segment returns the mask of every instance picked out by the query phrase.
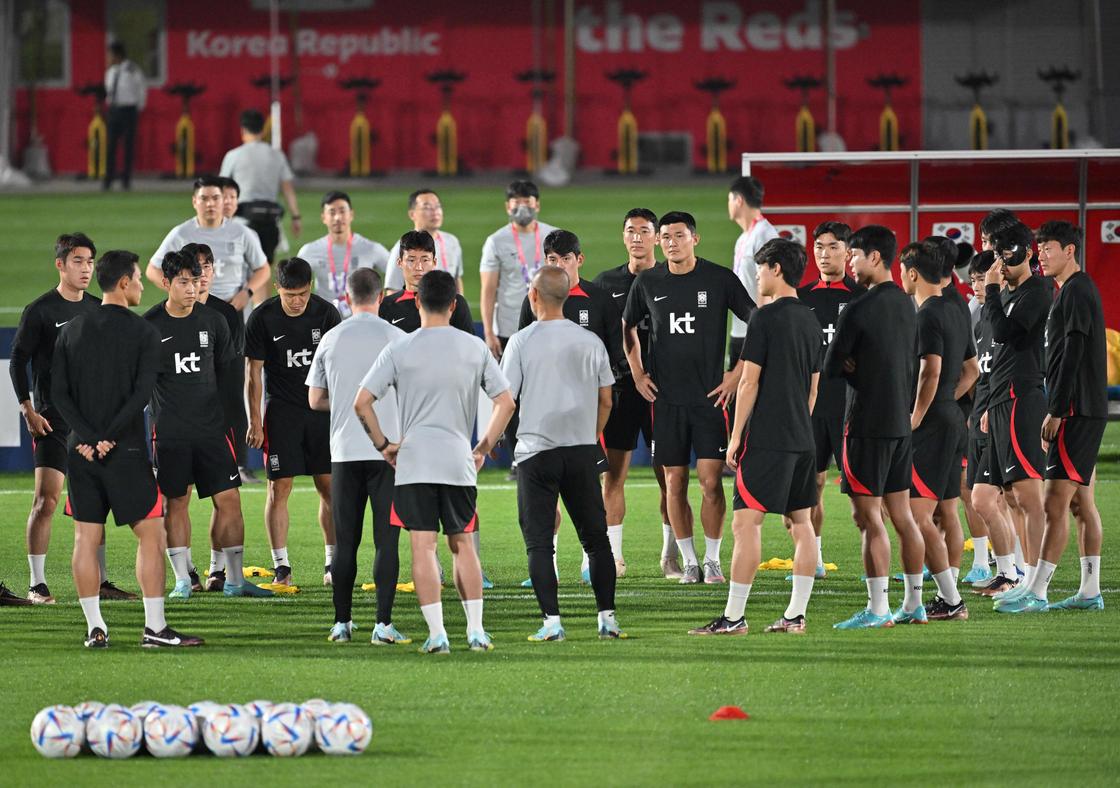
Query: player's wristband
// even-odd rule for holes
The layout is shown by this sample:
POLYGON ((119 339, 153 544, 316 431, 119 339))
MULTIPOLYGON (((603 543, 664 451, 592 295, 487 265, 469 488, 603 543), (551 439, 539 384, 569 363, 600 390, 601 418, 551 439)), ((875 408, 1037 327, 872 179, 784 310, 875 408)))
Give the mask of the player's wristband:
POLYGON ((384 443, 380 446, 375 445, 375 449, 379 452, 383 451, 388 445, 392 442, 386 437, 384 443))

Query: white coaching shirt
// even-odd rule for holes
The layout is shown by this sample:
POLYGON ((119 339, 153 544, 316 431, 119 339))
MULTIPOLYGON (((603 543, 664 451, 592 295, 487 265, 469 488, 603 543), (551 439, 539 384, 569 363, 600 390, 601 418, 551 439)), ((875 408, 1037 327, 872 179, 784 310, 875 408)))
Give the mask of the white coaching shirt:
POLYGON ((532 277, 543 265, 544 256, 542 247, 544 238, 556 228, 538 221, 538 229, 534 231, 508 223, 487 238, 483 247, 480 265, 480 272, 499 272, 499 277, 492 330, 500 337, 511 337, 518 329, 521 307, 528 291, 528 284, 532 277))
POLYGON ((268 264, 256 233, 243 224, 226 219, 218 228, 204 228, 199 225, 197 218, 191 218, 171 230, 160 245, 152 259, 157 266, 161 264, 164 256, 167 252, 180 250, 189 243, 207 244, 214 254, 214 276, 210 288, 211 294, 228 301, 248 280, 247 270, 255 271, 268 264))
MULTIPOLYGON (((733 259, 733 270, 744 286, 754 303, 759 303, 757 288, 757 267, 755 256, 758 251, 767 241, 778 237, 778 232, 766 218, 760 215, 747 230, 740 235, 735 244, 733 259)), ((736 316, 732 315, 731 336, 737 338, 745 337, 747 324, 736 316)))
MULTIPOLYGON (((347 261, 347 244, 333 244, 328 255, 329 234, 302 246, 297 255, 309 263, 313 272, 315 284, 315 294, 337 305, 346 294, 346 284, 349 273, 359 268, 373 268, 381 274, 384 282, 389 254, 382 244, 352 232, 349 261, 347 261), (332 256, 334 264, 334 273, 330 270, 332 256)), ((348 310, 342 314, 347 317, 348 310)))

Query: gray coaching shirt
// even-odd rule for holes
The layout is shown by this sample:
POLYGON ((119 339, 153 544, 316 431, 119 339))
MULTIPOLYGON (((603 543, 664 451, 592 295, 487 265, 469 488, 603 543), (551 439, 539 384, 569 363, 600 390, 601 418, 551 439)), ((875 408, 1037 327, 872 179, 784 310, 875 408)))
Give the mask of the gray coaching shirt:
POLYGON ((285 154, 262 140, 243 144, 227 152, 224 156, 219 174, 224 177, 231 177, 237 182, 240 189, 239 202, 268 201, 275 202, 282 182, 294 180, 294 176, 285 154))
POLYGON ((171 230, 161 243, 151 261, 158 266, 167 252, 178 251, 189 243, 207 244, 214 254, 214 275, 210 290, 211 294, 228 301, 248 280, 247 270, 255 271, 268 264, 257 235, 244 224, 226 219, 218 228, 211 229, 200 227, 197 218, 191 218, 171 230))
POLYGON ((530 278, 544 265, 543 240, 555 227, 538 221, 538 230, 532 231, 508 223, 487 238, 483 247, 480 265, 480 272, 499 272, 499 278, 493 323, 493 329, 499 337, 510 337, 517 331, 522 303, 527 295, 530 278))
POLYGON ((520 399, 520 421, 518 426, 515 459, 520 463, 541 452, 561 447, 594 445, 597 441, 596 429, 599 389, 615 382, 605 345, 597 336, 567 319, 536 321, 517 333, 510 339, 502 358, 501 366, 509 381, 512 394, 520 399))
POLYGON ((361 385, 379 400, 388 394, 390 386, 396 389, 402 436, 395 477, 396 485, 427 483, 474 487, 478 479, 472 454, 471 435, 475 423, 480 388, 493 399, 509 389, 509 384, 484 342, 480 339, 452 326, 419 329, 395 341, 383 350, 361 385))
MULTIPOLYGON (((736 242, 733 255, 733 270, 745 287, 753 302, 758 303, 759 299, 757 287, 757 265, 755 255, 767 241, 780 236, 773 225, 763 216, 759 216, 747 231, 742 232, 736 242)), ((747 324, 733 313, 730 333, 732 337, 741 338, 746 336, 747 324)))
POLYGON ((389 254, 383 245, 354 232, 350 250, 349 269, 346 268, 346 244, 333 244, 331 249, 335 270, 332 277, 330 262, 331 258, 328 254, 329 235, 308 243, 301 247, 297 256, 307 261, 311 266, 315 280, 315 294, 335 304, 346 294, 346 281, 350 271, 360 268, 373 268, 381 274, 384 282, 389 254))
MULTIPOLYGON (((436 244, 436 269, 445 270, 457 279, 463 276, 463 261, 461 244, 456 236, 442 231, 438 231, 432 235, 436 244)), ((397 262, 400 256, 399 239, 388 254, 388 267, 385 280, 385 288, 391 290, 400 290, 405 288, 403 272, 397 262)))
MULTIPOLYGON (((351 462, 383 459, 364 430, 353 409, 353 403, 363 380, 384 348, 406 334, 375 315, 367 313, 358 313, 325 334, 317 347, 306 381, 307 386, 327 389, 330 399, 330 450, 332 462, 351 462)), ((395 392, 384 398, 378 398, 373 407, 386 436, 393 442, 399 440, 400 430, 395 392)))

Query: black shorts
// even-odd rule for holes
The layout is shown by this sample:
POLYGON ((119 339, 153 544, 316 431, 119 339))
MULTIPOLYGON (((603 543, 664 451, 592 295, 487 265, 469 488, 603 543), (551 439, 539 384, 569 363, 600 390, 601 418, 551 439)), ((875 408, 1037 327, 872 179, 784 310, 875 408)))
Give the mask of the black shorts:
POLYGON ((966 485, 971 490, 977 484, 990 484, 990 471, 986 463, 985 453, 987 449, 988 443, 987 435, 979 438, 971 434, 968 439, 968 449, 966 475, 966 485))
POLYGON ((734 369, 740 359, 745 341, 745 336, 743 337, 730 337, 728 351, 728 361, 727 370, 730 371, 734 369))
POLYGON ((897 438, 863 438, 846 435, 843 446, 841 488, 842 492, 850 496, 859 495, 878 497, 897 492, 908 491, 911 485, 912 465, 912 436, 897 438))
POLYGON ((58 411, 49 408, 40 414, 50 423, 52 431, 41 437, 32 437, 33 460, 35 468, 49 468, 65 473, 67 469, 67 442, 70 429, 58 411))
POLYGON ((199 498, 204 499, 233 488, 240 487, 241 483, 232 436, 228 434, 204 436, 191 440, 158 438, 154 442, 154 455, 157 472, 157 482, 162 493, 169 498, 178 498, 186 495, 193 484, 199 498))
POLYGON ((697 459, 725 459, 729 429, 727 411, 709 403, 694 405, 675 405, 656 400, 653 406, 652 425, 653 431, 652 454, 654 464, 671 467, 689 465, 694 451, 697 459))
POLYGON ((961 459, 957 452, 964 427, 959 408, 955 403, 933 403, 919 428, 912 434, 912 468, 910 494, 912 498, 923 498, 931 500, 950 500, 959 497, 961 459))
POLYGON ((309 475, 326 475, 331 473, 330 436, 330 416, 328 412, 313 411, 274 399, 268 402, 264 417, 264 452, 267 475, 270 480, 309 475))
POLYGON ((603 441, 606 449, 631 452, 637 447, 637 443, 640 433, 644 438, 648 448, 653 441, 652 421, 652 404, 639 394, 632 384, 616 388, 613 393, 613 407, 603 431, 603 441))
POLYGON ((250 221, 248 225, 258 236, 263 252, 270 265, 275 262, 274 255, 280 239, 280 228, 277 220, 269 220, 265 221, 250 221))
POLYGON ((153 470, 145 450, 137 448, 114 448, 104 461, 88 461, 73 450, 68 457, 68 493, 65 512, 79 522, 105 524, 110 511, 117 525, 131 525, 143 520, 163 516, 163 499, 157 486, 153 470))
POLYGON ((1004 482, 1000 473, 1001 468, 989 435, 983 442, 979 455, 978 467, 974 476, 977 484, 988 484, 1003 488, 1004 482))
POLYGON ((834 414, 824 413, 818 415, 815 411, 811 419, 815 445, 815 468, 817 473, 825 472, 829 468, 830 461, 834 461, 837 468, 842 468, 842 457, 844 422, 844 415, 842 411, 834 414))
POLYGON ((476 505, 477 491, 475 487, 430 483, 417 483, 395 486, 390 520, 393 525, 412 531, 440 531, 449 536, 464 533, 472 533, 478 529, 478 521, 476 505))
POLYGON ((1017 397, 1012 386, 1010 400, 991 406, 988 411, 989 442, 992 449, 990 456, 995 465, 991 469, 993 479, 998 476, 1003 486, 1025 479, 1043 479, 1045 456, 1041 444, 1041 426, 1045 416, 1047 403, 1042 389, 1035 389, 1017 397))
POLYGON ((733 500, 733 510, 748 508, 758 511, 786 514, 815 506, 818 501, 814 452, 796 452, 748 448, 740 457, 736 477, 733 500))
POLYGON ((1089 485, 1094 471, 1107 421, 1106 419, 1073 416, 1063 419, 1056 438, 1049 446, 1045 475, 1047 479, 1066 479, 1084 486, 1089 485))

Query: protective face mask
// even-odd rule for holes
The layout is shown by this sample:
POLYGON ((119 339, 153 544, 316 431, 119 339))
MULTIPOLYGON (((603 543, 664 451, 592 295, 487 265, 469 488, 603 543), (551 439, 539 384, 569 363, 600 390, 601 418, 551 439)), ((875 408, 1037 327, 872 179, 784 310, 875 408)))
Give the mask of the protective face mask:
POLYGON ((525 204, 520 204, 515 207, 511 213, 511 219, 517 224, 521 226, 528 226, 535 220, 537 213, 535 209, 525 204))

